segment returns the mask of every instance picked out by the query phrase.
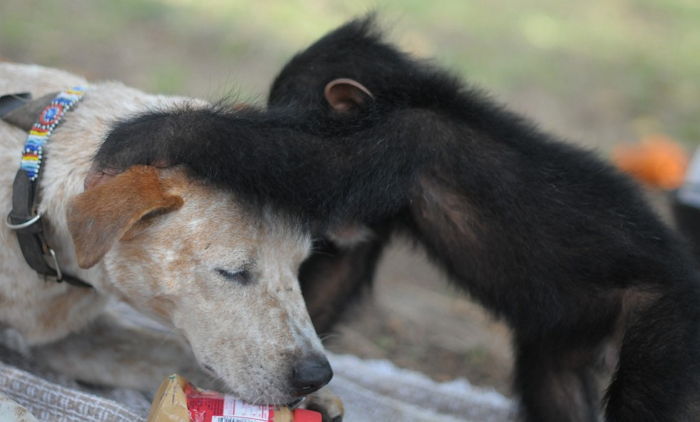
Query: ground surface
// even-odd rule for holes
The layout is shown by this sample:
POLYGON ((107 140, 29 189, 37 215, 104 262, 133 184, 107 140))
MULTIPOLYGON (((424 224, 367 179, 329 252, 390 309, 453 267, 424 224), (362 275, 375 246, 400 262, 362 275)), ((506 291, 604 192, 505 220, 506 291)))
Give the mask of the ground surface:
MULTIPOLYGON (((394 41, 417 55, 435 57, 437 62, 483 86, 514 109, 534 118, 549 130, 607 155, 613 145, 657 132, 667 133, 690 148, 699 141, 700 87, 696 80, 700 72, 700 3, 694 0, 598 0, 587 2, 562 2, 549 0, 509 1, 385 1, 279 0, 269 1, 179 0, 147 1, 76 0, 69 2, 26 0, 1 0, 0 5, 0 59, 59 67, 97 80, 116 79, 151 92, 185 94, 215 100, 236 92, 242 100, 263 103, 268 86, 278 69, 295 52, 343 21, 373 8, 380 11, 394 41)), ((373 299, 353 311, 353 321, 342 325, 338 335, 326 340, 333 350, 377 358, 390 358, 401 366, 418 369, 440 381, 463 376, 480 385, 489 385, 507 393, 511 366, 508 331, 448 284, 419 253, 398 242, 386 255, 379 272, 373 299)))
POLYGON ((462 376, 479 386, 492 386, 502 393, 508 393, 510 384, 511 355, 508 329, 502 324, 494 320, 456 288, 448 284, 445 279, 427 260, 422 252, 410 246, 407 242, 397 241, 386 253, 380 266, 373 295, 368 295, 365 301, 350 311, 348 320, 339 327, 337 336, 331 336, 326 342, 331 350, 341 353, 352 353, 365 358, 389 358, 399 366, 419 370, 438 380, 445 381, 462 376))

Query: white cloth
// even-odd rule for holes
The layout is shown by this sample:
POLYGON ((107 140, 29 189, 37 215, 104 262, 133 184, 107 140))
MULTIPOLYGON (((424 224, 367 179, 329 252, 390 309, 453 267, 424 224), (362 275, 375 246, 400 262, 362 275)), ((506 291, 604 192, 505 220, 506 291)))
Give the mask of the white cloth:
POLYGON ((342 398, 346 408, 345 422, 383 421, 388 422, 432 422, 436 421, 453 422, 507 422, 515 420, 515 407, 513 402, 497 392, 475 387, 462 379, 444 383, 437 383, 420 373, 398 368, 389 361, 381 360, 364 360, 348 355, 329 355, 335 374, 330 386, 333 392, 342 398))

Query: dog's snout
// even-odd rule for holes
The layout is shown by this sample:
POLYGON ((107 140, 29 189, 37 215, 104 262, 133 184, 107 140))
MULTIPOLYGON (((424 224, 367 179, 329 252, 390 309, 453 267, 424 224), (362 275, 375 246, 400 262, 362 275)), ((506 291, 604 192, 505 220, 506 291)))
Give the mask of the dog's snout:
POLYGON ((294 394, 300 396, 309 394, 319 389, 328 383, 333 376, 333 372, 329 363, 325 356, 319 355, 315 355, 302 358, 293 366, 291 377, 291 384, 294 390, 294 394))

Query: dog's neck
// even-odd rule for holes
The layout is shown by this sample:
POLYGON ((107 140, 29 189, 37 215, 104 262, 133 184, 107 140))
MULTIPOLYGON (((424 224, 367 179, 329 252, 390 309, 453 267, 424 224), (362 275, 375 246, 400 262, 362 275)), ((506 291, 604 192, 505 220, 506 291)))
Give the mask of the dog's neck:
MULTIPOLYGON (((3 265, 0 280, 3 300, 0 309, 0 321, 11 326, 22 334, 28 344, 39 344, 58 339, 81 328, 101 311, 107 297, 113 297, 118 293, 108 258, 89 269, 79 269, 73 241, 68 229, 66 214, 70 201, 84 190, 84 180, 91 166, 92 158, 114 122, 150 109, 164 109, 185 101, 179 98, 152 96, 116 83, 103 83, 90 85, 82 78, 56 70, 37 66, 0 63, 0 92, 30 92, 36 98, 77 85, 89 86, 88 92, 76 108, 67 113, 60 126, 55 129, 44 150, 43 173, 39 182, 38 196, 39 210, 43 214, 46 240, 56 252, 61 267, 64 271, 93 285, 94 289, 76 287, 44 278, 26 263, 14 233, 8 227, 0 227, 0 261, 3 265)), ((19 166, 23 145, 27 135, 22 129, 0 121, 0 158, 6 164, 0 171, 0 206, 3 218, 11 211, 12 182, 19 166)))

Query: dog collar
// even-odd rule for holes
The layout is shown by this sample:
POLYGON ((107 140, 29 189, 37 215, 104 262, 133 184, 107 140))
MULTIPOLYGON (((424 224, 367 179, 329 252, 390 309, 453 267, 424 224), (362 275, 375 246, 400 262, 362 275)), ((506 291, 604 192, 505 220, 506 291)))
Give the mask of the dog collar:
POLYGON ((73 285, 83 287, 92 287, 90 284, 78 278, 62 272, 54 250, 49 246, 45 238, 41 216, 37 211, 38 203, 38 181, 41 175, 42 164, 44 159, 44 148, 48 142, 53 131, 61 122, 66 113, 78 103, 83 96, 86 89, 82 87, 75 87, 59 93, 43 108, 37 120, 30 129, 23 148, 21 162, 13 183, 12 202, 12 210, 7 218, 6 225, 16 233, 22 253, 27 263, 38 273, 44 276, 55 278, 57 282, 66 282, 73 285))

